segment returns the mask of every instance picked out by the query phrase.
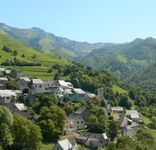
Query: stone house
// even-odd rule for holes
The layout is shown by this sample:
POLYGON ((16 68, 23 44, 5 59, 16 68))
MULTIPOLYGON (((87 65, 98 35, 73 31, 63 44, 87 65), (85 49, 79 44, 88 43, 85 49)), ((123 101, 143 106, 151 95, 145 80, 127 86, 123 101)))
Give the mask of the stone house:
POLYGON ((95 149, 101 147, 105 147, 108 142, 108 138, 106 134, 107 133, 90 133, 86 132, 88 133, 81 133, 76 139, 76 141, 80 144, 82 144, 90 148, 91 149, 95 149))
POLYGON ((73 88, 72 90, 72 94, 68 95, 67 99, 70 101, 75 102, 79 102, 88 100, 87 99, 87 97, 85 91, 81 90, 83 89, 77 88, 73 88))
POLYGON ((69 115, 66 123, 66 127, 65 130, 66 130, 65 132, 67 133, 71 131, 72 130, 74 130, 71 132, 75 132, 77 130, 86 128, 86 127, 88 123, 88 121, 90 114, 89 110, 84 107, 79 108, 77 111, 76 111, 69 115), (70 123, 72 122, 72 129, 71 129, 67 128, 70 127, 70 123))
POLYGON ((27 77, 20 77, 18 81, 17 82, 18 86, 20 90, 20 92, 21 90, 23 94, 27 94, 25 93, 29 94, 31 90, 30 87, 31 89, 30 85, 31 87, 30 83, 31 85, 31 80, 27 77))
POLYGON ((9 85, 9 81, 7 77, 0 77, 0 89, 6 89, 9 85))

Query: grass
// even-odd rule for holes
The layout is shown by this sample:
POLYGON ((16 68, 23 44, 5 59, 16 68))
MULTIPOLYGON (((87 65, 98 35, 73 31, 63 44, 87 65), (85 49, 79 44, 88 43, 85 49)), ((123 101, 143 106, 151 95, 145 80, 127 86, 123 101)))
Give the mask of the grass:
POLYGON ((21 71, 26 75, 29 77, 34 77, 44 79, 53 79, 54 76, 56 72, 56 70, 52 70, 54 71, 51 73, 46 72, 48 71, 49 67, 45 66, 7 66, 6 68, 10 69, 14 69, 20 71, 21 71))
POLYGON ((56 145, 53 144, 42 144, 40 148, 40 150, 54 150, 54 146, 56 145))
MULTIPOLYGON (((13 38, 7 35, 3 34, 0 33, 0 64, 3 62, 12 60, 16 57, 16 58, 19 62, 34 63, 32 64, 38 63, 42 65, 40 66, 3 66, 3 67, 11 69, 13 69, 21 71, 26 75, 30 77, 34 77, 44 79, 53 79, 54 75, 56 74, 56 70, 54 68, 51 73, 49 73, 47 72, 49 68, 50 68, 54 65, 58 64, 59 65, 63 68, 64 66, 68 66, 72 65, 69 61, 65 61, 67 60, 54 56, 56 55, 50 54, 45 54, 38 51, 34 49, 29 47, 25 44, 20 41, 13 38), (3 50, 4 45, 5 46, 9 48, 13 51, 15 50, 17 53, 17 54, 15 57, 11 52, 7 52, 3 50), (36 56, 35 58, 32 56, 36 56)), ((68 77, 64 77, 67 79, 68 79, 68 77)))
POLYGON ((122 94, 127 94, 127 91, 116 85, 114 85, 113 84, 112 89, 115 94, 117 93, 122 94))
POLYGON ((151 120, 148 118, 144 116, 142 116, 145 126, 146 126, 151 123, 151 120))
POLYGON ((1 63, 7 60, 11 60, 16 57, 16 59, 22 62, 41 63, 43 65, 47 66, 51 66, 55 64, 64 65, 71 65, 71 63, 67 61, 66 60, 55 56, 56 55, 50 54, 44 54, 34 49, 29 47, 25 44, 20 41, 13 38, 4 34, 0 34, 0 57, 1 55, 0 63, 1 63), (12 50, 14 50, 18 53, 17 54, 15 57, 12 53, 5 52, 7 51, 2 50, 3 46, 7 46, 8 47, 12 50), (33 56, 36 56, 36 58, 33 58, 33 56), (24 55, 24 57, 21 56, 24 55))

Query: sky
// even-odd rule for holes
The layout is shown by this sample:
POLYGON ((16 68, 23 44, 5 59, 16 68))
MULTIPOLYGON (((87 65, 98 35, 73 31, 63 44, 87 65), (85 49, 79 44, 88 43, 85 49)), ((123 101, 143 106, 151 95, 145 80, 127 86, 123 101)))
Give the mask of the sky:
POLYGON ((156 37, 156 0, 0 0, 0 22, 12 26, 20 28, 25 28, 38 27, 43 29, 56 35, 79 41, 85 41, 93 43, 97 42, 112 43, 119 43, 131 41, 137 38, 156 37))

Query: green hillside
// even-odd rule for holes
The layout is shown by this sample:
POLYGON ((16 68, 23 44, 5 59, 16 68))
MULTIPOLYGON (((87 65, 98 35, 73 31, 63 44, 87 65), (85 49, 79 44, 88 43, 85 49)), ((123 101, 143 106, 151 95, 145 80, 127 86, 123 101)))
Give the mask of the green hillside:
POLYGON ((2 34, 0 34, 0 64, 3 65, 8 65, 5 67, 13 68, 17 68, 17 70, 23 70, 27 71, 26 74, 31 75, 35 74, 39 76, 45 76, 45 78, 49 77, 54 73, 47 73, 49 67, 53 66, 57 64, 61 66, 70 65, 71 65, 71 63, 61 58, 59 58, 51 54, 50 55, 39 52, 29 47, 23 43, 9 36, 2 34))
POLYGON ((132 76, 128 81, 130 83, 132 83, 146 90, 155 91, 156 91, 156 64, 153 64, 147 67, 148 68, 143 69, 132 76))
POLYGON ((147 67, 149 65, 156 61, 156 39, 150 38, 148 38, 144 40, 140 39, 137 39, 129 43, 119 44, 104 46, 103 48, 97 49, 93 51, 88 55, 80 60, 80 64, 81 62, 82 64, 93 68, 97 70, 108 70, 116 73, 120 77, 123 79, 127 79, 135 73, 140 70, 147 67))
POLYGON ((94 49, 97 48, 99 48, 105 45, 106 44, 101 43, 89 44, 91 43, 83 42, 79 42, 70 40, 66 38, 60 37, 55 36, 54 34, 45 32, 44 30, 38 28, 22 29, 11 27, 2 23, 0 23, 0 32, 7 34, 27 44, 28 46, 33 47, 33 48, 45 53, 53 53, 64 58, 69 59, 74 59, 78 57, 81 57, 86 55, 94 49))

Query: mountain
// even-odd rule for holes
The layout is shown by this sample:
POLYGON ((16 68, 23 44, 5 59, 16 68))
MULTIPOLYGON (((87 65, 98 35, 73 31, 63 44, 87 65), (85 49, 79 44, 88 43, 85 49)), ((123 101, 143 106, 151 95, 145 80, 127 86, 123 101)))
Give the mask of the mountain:
POLYGON ((134 74, 140 70, 145 68, 155 62, 156 62, 156 39, 149 37, 151 38, 143 39, 136 39, 133 41, 128 43, 118 44, 107 45, 99 49, 94 50, 86 56, 79 61, 83 65, 91 67, 97 70, 108 70, 113 72, 119 75, 119 77, 126 80, 128 79, 134 74))
POLYGON ((59 58, 54 55, 51 54, 49 55, 42 53, 34 49, 29 47, 24 43, 20 41, 5 34, 1 34, 0 32, 0 65, 2 65, 8 68, 13 69, 15 69, 24 72, 25 75, 37 77, 45 79, 52 79, 52 76, 53 78, 57 70, 53 69, 53 70, 49 72, 48 70, 54 66, 58 66, 63 67, 72 65, 71 63, 67 61, 62 58, 59 58))
POLYGON ((34 63, 42 63, 43 65, 56 64, 56 63, 61 64, 70 64, 69 62, 63 59, 57 57, 51 54, 51 55, 44 54, 34 49, 27 46, 27 45, 20 41, 9 36, 4 34, 0 34, 0 58, 1 56, 0 63, 1 63, 7 60, 11 60, 16 57, 19 61, 34 63), (33 58, 34 57, 36 58, 33 58))
POLYGON ((152 64, 145 68, 139 71, 132 76, 128 81, 130 83, 137 85, 138 87, 142 87, 140 88, 150 91, 148 90, 152 91, 156 91, 156 63, 154 64, 152 64))
POLYGON ((2 23, 0 23, 0 32, 7 34, 15 38, 20 40, 25 43, 29 46, 40 51, 45 53, 49 53, 53 52, 58 56, 69 59, 76 59, 78 58, 86 55, 94 49, 99 48, 105 45, 106 44, 101 43, 89 44, 91 43, 83 42, 79 42, 70 40, 66 38, 55 36, 54 34, 45 32, 45 31, 39 28, 22 29, 11 27, 2 23))

